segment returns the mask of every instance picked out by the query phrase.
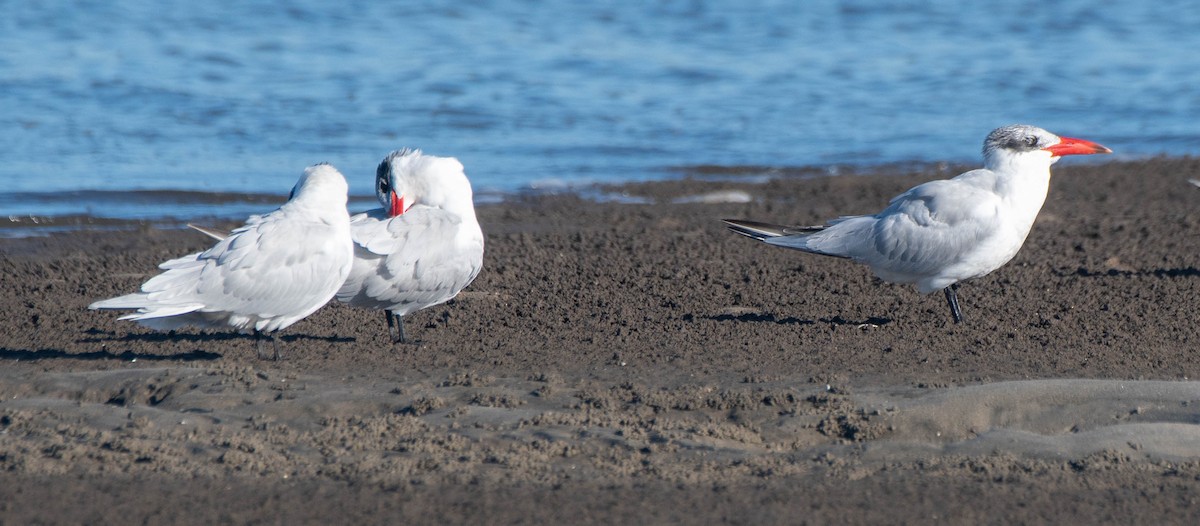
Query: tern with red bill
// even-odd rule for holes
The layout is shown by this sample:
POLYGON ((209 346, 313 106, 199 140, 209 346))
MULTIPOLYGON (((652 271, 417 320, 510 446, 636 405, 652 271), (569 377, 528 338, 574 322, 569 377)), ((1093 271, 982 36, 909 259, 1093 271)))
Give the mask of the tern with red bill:
POLYGON ((955 324, 963 322, 956 293, 959 282, 986 275, 1010 261, 1021 248, 1047 196, 1051 166, 1063 156, 1111 153, 1110 149, 1090 141, 1059 136, 1030 125, 1010 125, 991 131, 983 145, 984 168, 969 171, 954 178, 923 183, 892 199, 888 207, 878 214, 842 217, 819 226, 792 227, 742 220, 724 220, 732 231, 780 247, 852 260, 867 265, 883 281, 915 285, 922 295, 943 289, 955 324))
POLYGON ((393 344, 406 342, 402 316, 412 312, 443 303, 453 298, 475 278, 483 265, 484 239, 473 208, 472 190, 461 163, 455 158, 424 155, 418 150, 404 149, 390 153, 378 166, 376 176, 376 195, 383 207, 352 216, 351 223, 355 257, 350 274, 336 295, 338 300, 355 307, 383 310, 393 344))
POLYGON ((308 167, 293 189, 288 201, 270 214, 251 216, 243 226, 228 233, 205 232, 219 241, 208 250, 164 262, 159 267, 165 271, 144 283, 139 292, 92 303, 89 309, 133 309, 137 311, 121 317, 158 330, 171 330, 188 325, 204 328, 229 328, 254 333, 261 359, 261 337, 267 336, 273 342, 275 360, 280 357, 273 333, 289 326, 314 312, 331 299, 349 274, 353 255, 349 215, 346 210, 347 182, 332 165, 320 164, 308 167))

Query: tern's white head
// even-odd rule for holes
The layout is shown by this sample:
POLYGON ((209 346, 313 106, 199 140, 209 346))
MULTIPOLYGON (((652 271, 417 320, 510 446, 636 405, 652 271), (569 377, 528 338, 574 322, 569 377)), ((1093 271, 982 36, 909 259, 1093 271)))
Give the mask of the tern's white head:
POLYGON ((984 141, 983 152, 985 167, 992 170, 1004 170, 1037 167, 1047 168, 1058 160, 1061 156, 1111 153, 1111 149, 1087 140, 1058 136, 1038 127, 1027 125, 1010 125, 993 130, 984 141))
POLYGON ((304 172, 292 190, 288 202, 310 204, 314 206, 345 207, 347 199, 348 186, 342 174, 334 167, 327 163, 320 163, 306 168, 304 172))
POLYGON ((456 158, 424 155, 419 150, 406 148, 392 152, 378 165, 376 177, 376 196, 391 218, 400 215, 416 204, 440 208, 457 213, 473 215, 472 190, 461 163, 456 158))

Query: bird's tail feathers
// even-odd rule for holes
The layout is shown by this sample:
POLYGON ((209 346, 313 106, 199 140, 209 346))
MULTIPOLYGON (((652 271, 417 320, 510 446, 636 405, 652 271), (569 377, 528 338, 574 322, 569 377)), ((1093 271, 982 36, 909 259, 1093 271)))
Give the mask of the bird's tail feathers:
POLYGON ((186 304, 182 305, 177 305, 155 306, 151 308, 145 308, 141 309, 136 313, 126 315, 118 318, 122 320, 146 320, 160 318, 167 318, 185 315, 193 313, 203 308, 203 305, 193 304, 186 304))
POLYGON ((94 302, 87 307, 91 310, 112 309, 138 309, 146 306, 147 302, 146 295, 142 293, 135 293, 94 302))
MULTIPOLYGON (((830 225, 812 226, 787 226, 744 220, 728 220, 723 220, 733 232, 773 245, 820 255, 842 258, 849 258, 848 252, 842 249, 835 244, 825 243, 818 243, 814 245, 813 241, 825 237, 822 233, 827 231, 834 223, 830 225)), ((854 218, 843 218, 847 220, 854 218)))
POLYGON ((196 225, 188 223, 187 226, 192 229, 204 234, 218 241, 221 241, 229 237, 230 233, 214 228, 196 225))
POLYGON ((139 311, 120 317, 121 320, 139 320, 177 316, 190 313, 204 308, 204 304, 194 303, 184 303, 174 304, 154 302, 144 293, 134 293, 91 303, 88 308, 92 310, 123 309, 135 309, 139 311))
POLYGON ((823 231, 827 226, 788 226, 747 220, 725 219, 723 221, 731 231, 749 237, 762 241, 770 238, 797 235, 807 235, 823 231))

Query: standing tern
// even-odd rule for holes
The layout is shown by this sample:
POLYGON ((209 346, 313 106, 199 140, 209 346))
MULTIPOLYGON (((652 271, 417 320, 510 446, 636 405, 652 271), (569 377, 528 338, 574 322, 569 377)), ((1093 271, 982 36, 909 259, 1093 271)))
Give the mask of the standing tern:
POLYGON ((273 333, 291 325, 317 310, 331 299, 349 274, 353 256, 347 200, 347 184, 341 173, 331 165, 319 164, 307 168, 293 189, 288 201, 272 213, 251 216, 245 225, 220 238, 218 243, 208 250, 164 262, 159 266, 166 271, 143 283, 140 292, 96 302, 89 309, 137 309, 134 313, 120 317, 159 330, 171 330, 187 325, 209 328, 230 328, 254 334, 259 357, 263 358, 260 343, 264 335, 272 341, 275 360, 280 357, 273 333))
POLYGON ((1011 260, 1021 248, 1047 195, 1051 166, 1063 156, 1111 153, 1110 149, 1090 141, 1059 136, 1030 125, 1012 125, 996 129, 987 136, 983 148, 984 166, 948 180, 931 181, 917 186, 891 200, 889 206, 878 214, 842 217, 819 226, 790 227, 744 220, 724 220, 732 231, 772 245, 818 254, 850 259, 867 265, 883 281, 916 285, 921 295, 943 289, 955 323, 963 322, 956 294, 959 281, 985 276, 1011 260))
POLYGON ((378 166, 376 174, 376 195, 383 207, 353 216, 350 221, 354 245, 354 259, 351 273, 336 295, 338 300, 355 307, 383 310, 393 344, 406 342, 402 316, 449 301, 474 280, 483 265, 484 239, 473 208, 472 190, 461 163, 453 158, 424 155, 418 150, 404 149, 390 153, 378 166))

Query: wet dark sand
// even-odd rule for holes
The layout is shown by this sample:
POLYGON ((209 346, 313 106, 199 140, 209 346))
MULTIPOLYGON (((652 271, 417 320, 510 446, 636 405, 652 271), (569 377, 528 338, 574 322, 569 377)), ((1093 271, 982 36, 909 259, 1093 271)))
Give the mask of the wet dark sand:
POLYGON ((655 204, 596 203, 569 196, 529 197, 478 209, 488 242, 484 272, 456 301, 409 316, 408 334, 421 342, 391 348, 381 314, 331 305, 285 332, 283 362, 257 360, 250 338, 218 333, 157 334, 85 306, 96 299, 133 291, 161 261, 208 247, 207 238, 187 231, 85 232, 0 242, 0 278, 6 315, 0 322, 0 522, 211 522, 359 521, 396 523, 897 522, 1190 522, 1200 490, 1200 332, 1196 320, 1200 257, 1200 191, 1185 182, 1200 177, 1200 159, 1156 159, 1090 166, 1059 163, 1046 206, 1020 254, 1009 265, 960 289, 965 325, 951 324, 943 296, 876 282, 862 266, 763 246, 725 231, 718 219, 734 217, 807 224, 844 214, 875 212, 906 187, 948 174, 898 174, 748 182, 679 181, 621 187, 620 191, 655 204), (750 194, 751 203, 679 203, 680 199, 730 189, 750 194))

